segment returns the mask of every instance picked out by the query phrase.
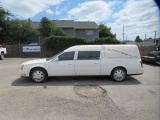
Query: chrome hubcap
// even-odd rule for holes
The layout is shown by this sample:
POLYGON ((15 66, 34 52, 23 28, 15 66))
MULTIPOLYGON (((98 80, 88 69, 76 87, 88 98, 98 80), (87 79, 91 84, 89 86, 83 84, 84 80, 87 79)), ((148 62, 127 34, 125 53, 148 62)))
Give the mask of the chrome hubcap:
POLYGON ((125 77, 125 71, 122 69, 117 69, 117 71, 116 69, 113 75, 113 76, 116 81, 120 81, 124 79, 125 77))
POLYGON ((38 82, 38 81, 42 81, 43 80, 45 76, 43 72, 39 70, 35 70, 37 71, 34 71, 32 75, 34 80, 38 82))

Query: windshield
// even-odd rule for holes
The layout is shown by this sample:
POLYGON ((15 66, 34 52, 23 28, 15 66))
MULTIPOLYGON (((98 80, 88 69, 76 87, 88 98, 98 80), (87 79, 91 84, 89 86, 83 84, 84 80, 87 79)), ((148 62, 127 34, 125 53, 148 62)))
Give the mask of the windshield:
POLYGON ((51 57, 46 59, 46 61, 49 61, 54 59, 62 53, 63 53, 63 51, 51 57))

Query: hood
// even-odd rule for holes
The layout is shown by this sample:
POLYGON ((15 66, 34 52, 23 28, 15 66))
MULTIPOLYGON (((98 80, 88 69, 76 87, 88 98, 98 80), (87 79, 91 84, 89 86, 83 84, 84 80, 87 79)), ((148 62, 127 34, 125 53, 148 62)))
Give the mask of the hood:
POLYGON ((29 64, 34 64, 37 63, 35 64, 47 62, 46 59, 47 58, 43 59, 40 59, 28 61, 23 63, 24 65, 29 64))

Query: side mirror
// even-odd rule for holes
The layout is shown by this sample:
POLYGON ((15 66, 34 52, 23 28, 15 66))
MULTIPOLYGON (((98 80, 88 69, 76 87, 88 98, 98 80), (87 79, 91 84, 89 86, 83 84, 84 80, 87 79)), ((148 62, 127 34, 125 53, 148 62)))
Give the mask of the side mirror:
POLYGON ((55 62, 58 62, 59 60, 58 56, 57 58, 56 56, 55 62))

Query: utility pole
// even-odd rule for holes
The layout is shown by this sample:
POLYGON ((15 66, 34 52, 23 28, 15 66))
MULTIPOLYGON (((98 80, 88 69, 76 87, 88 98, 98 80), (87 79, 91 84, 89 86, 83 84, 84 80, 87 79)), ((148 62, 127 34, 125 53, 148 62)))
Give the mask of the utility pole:
POLYGON ((156 43, 156 30, 155 32, 154 39, 154 43, 156 43))
POLYGON ((126 36, 126 42, 127 40, 127 34, 126 36))
POLYGON ((123 26, 123 42, 124 40, 124 24, 123 26))
POLYGON ((156 39, 156 30, 155 33, 154 39, 156 39))
POLYGON ((146 33, 145 35, 145 41, 146 39, 146 33))
POLYGON ((156 32, 158 31, 155 31, 155 34, 154 39, 156 46, 156 50, 158 47, 158 40, 156 40, 156 32))

